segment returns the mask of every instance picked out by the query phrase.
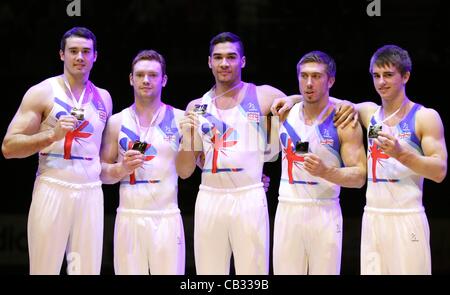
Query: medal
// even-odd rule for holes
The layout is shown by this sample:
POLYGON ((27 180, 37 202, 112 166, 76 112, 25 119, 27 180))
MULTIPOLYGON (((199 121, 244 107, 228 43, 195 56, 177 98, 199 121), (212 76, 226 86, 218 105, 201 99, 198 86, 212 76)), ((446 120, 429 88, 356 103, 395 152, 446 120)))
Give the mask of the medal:
POLYGON ((378 124, 375 124, 370 126, 368 132, 368 138, 377 138, 380 131, 382 131, 382 125, 378 124))
POLYGON ((206 113, 207 105, 208 104, 195 104, 195 106, 193 110, 197 115, 204 115, 206 113))
POLYGON ((83 121, 84 119, 84 110, 83 108, 79 108, 73 107, 71 111, 71 115, 75 117, 79 121, 83 121))
POLYGON ((301 141, 297 141, 295 145, 295 152, 302 154, 307 153, 308 153, 309 147, 309 142, 307 141, 303 142, 301 141))
POLYGON ((145 154, 146 146, 147 148, 147 143, 145 142, 146 141, 142 142, 138 140, 133 143, 132 150, 136 150, 143 154, 145 154))

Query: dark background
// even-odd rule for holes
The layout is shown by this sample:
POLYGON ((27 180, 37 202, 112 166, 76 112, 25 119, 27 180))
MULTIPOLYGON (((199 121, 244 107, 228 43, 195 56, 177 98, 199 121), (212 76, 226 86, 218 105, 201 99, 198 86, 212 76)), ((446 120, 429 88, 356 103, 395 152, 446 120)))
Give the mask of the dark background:
MULTIPOLYGON (((109 90, 114 102, 114 113, 132 104, 132 90, 128 82, 131 60, 140 49, 155 49, 164 55, 167 61, 168 83, 163 93, 163 101, 183 110, 189 101, 200 96, 212 86, 214 81, 207 64, 209 40, 221 31, 232 31, 243 38, 247 60, 247 65, 243 72, 243 80, 258 84, 270 84, 288 94, 298 93, 296 65, 302 55, 312 50, 322 50, 334 57, 337 64, 337 80, 331 91, 333 96, 357 102, 368 100, 380 102, 368 73, 369 59, 376 49, 385 44, 396 44, 408 50, 413 62, 412 75, 407 87, 407 94, 413 100, 435 109, 440 113, 445 127, 449 129, 447 111, 447 72, 450 65, 450 48, 447 40, 450 35, 449 11, 444 1, 432 0, 411 1, 407 0, 395 1, 381 0, 381 16, 369 17, 365 10, 370 1, 363 0, 353 1, 336 0, 330 1, 238 0, 216 1, 97 1, 81 0, 81 17, 68 17, 66 7, 71 1, 0 1, 1 101, 0 134, 2 138, 27 89, 45 79, 62 73, 63 66, 58 54, 60 40, 65 31, 74 26, 86 26, 96 34, 98 43, 98 58, 90 77, 96 85, 109 90)), ((1 177, 0 228, 0 273, 28 273, 28 256, 26 238, 26 222, 37 163, 37 155, 24 159, 7 160, 0 156, 1 177)), ((433 274, 450 274, 450 219, 449 180, 439 184, 426 180, 424 184, 424 202, 430 225, 433 268, 433 274)), ((342 189, 341 202, 344 220, 342 274, 359 274, 359 243, 365 192, 364 189, 342 189)), ((195 274, 193 255, 193 218, 195 199, 200 179, 198 171, 188 180, 179 182, 179 204, 184 220, 186 240, 186 274, 195 274)), ((105 235, 102 274, 112 274, 112 240, 115 211, 118 205, 118 186, 104 186, 105 198, 105 235)), ((265 165, 265 173, 271 177, 271 187, 267 195, 272 226, 276 208, 280 161, 265 165)))

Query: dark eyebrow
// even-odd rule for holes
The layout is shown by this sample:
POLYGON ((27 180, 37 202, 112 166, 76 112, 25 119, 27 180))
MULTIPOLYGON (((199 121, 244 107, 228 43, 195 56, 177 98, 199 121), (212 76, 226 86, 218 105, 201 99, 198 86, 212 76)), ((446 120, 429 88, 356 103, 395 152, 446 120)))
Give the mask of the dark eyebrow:
POLYGON ((225 54, 217 53, 213 53, 213 56, 223 56, 221 55, 228 56, 237 56, 238 54, 234 52, 230 52, 232 53, 223 53, 225 54))
MULTIPOLYGON (((80 49, 85 50, 92 50, 92 48, 88 47, 83 47, 80 49)), ((79 49, 79 47, 69 47, 68 49, 70 50, 79 49)))

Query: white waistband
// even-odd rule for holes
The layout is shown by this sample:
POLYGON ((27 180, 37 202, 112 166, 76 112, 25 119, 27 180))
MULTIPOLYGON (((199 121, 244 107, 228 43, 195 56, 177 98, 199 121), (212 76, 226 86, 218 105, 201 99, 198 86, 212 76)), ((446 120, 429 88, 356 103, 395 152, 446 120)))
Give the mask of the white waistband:
POLYGON ((421 213, 425 212, 424 207, 404 209, 381 208, 377 208, 366 206, 365 206, 364 209, 365 212, 377 213, 392 214, 402 214, 417 213, 421 213))
POLYGON ((134 215, 153 216, 164 216, 171 215, 180 214, 180 212, 179 208, 170 209, 162 210, 152 210, 132 209, 118 208, 117 211, 118 214, 134 215))
POLYGON ((279 196, 278 198, 279 202, 293 203, 300 204, 309 204, 326 205, 330 205, 334 204, 339 203, 339 198, 297 198, 283 197, 279 196))
POLYGON ((254 184, 246 186, 234 188, 216 188, 203 185, 200 185, 199 188, 201 190, 213 192, 230 193, 238 192, 243 191, 249 190, 254 188, 258 188, 263 186, 263 183, 256 183, 258 184, 254 184))
POLYGON ((45 176, 39 176, 36 181, 42 181, 50 183, 59 185, 67 188, 81 190, 85 189, 89 189, 100 188, 102 184, 102 182, 100 181, 88 183, 80 184, 76 184, 67 182, 53 178, 45 176))

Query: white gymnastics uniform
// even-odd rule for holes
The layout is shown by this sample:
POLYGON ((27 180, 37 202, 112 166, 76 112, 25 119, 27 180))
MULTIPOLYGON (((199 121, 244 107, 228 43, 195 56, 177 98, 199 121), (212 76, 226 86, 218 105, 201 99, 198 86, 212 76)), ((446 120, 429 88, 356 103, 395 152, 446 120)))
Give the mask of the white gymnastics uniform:
MULTIPOLYGON (((431 260, 429 240, 429 226, 422 202, 423 177, 417 174, 396 160, 383 153, 372 140, 368 137, 368 181, 365 206, 362 224, 361 251, 361 274, 431 274, 431 260)), ((415 114, 422 106, 416 103, 410 111, 398 125, 391 127, 383 125, 383 131, 388 131, 395 136, 402 146, 418 154, 422 154, 420 142, 415 132, 415 114)), ((370 121, 370 126, 377 124, 380 120, 378 118, 379 108, 370 121)))
POLYGON ((333 124, 334 111, 321 123, 310 126, 305 124, 302 109, 304 103, 297 103, 291 110, 285 122, 281 125, 279 134, 282 147, 282 172, 279 191, 279 202, 276 213, 274 228, 274 237, 273 260, 274 274, 321 274, 336 275, 340 273, 342 234, 342 216, 339 201, 340 186, 318 177, 310 175, 303 167, 304 157, 294 149, 298 141, 309 141, 309 153, 313 153, 320 157, 328 166, 341 167, 340 144, 337 131, 333 124))
MULTIPOLYGON (((67 273, 72 274, 99 274, 101 266, 103 235, 103 195, 100 178, 101 167, 99 157, 99 152, 102 135, 108 115, 104 104, 96 88, 92 83, 88 82, 84 96, 84 121, 79 121, 76 129, 66 134, 65 139, 55 142, 39 152, 39 165, 35 182, 28 220, 28 238, 31 274, 59 274, 64 256, 66 251, 68 264, 67 273)), ((61 115, 69 115, 74 104, 72 100, 58 83, 57 77, 48 78, 53 91, 54 103, 51 111, 40 127, 41 131, 53 128, 61 115)))
POLYGON ((119 153, 118 162, 122 161, 125 152, 131 148, 136 140, 145 141, 147 145, 145 152, 145 160, 143 166, 121 180, 120 189, 120 202, 116 218, 114 240, 114 268, 116 274, 184 274, 185 268, 185 245, 183 224, 177 200, 178 178, 176 171, 175 162, 179 144, 179 134, 178 123, 180 118, 184 116, 184 112, 167 105, 163 104, 158 117, 163 119, 156 118, 156 124, 144 132, 137 124, 134 108, 130 107, 122 111, 122 120, 120 134, 118 139, 119 147, 119 153))
POLYGON ((224 110, 217 109, 211 98, 211 91, 205 94, 202 99, 202 104, 207 104, 206 113, 199 117, 200 121, 199 132, 202 138, 205 161, 202 173, 202 183, 196 200, 194 236, 195 259, 197 274, 229 274, 231 253, 233 254, 236 274, 268 274, 269 244, 269 223, 266 196, 261 182, 262 170, 264 162, 265 136, 260 123, 261 113, 256 94, 256 86, 252 84, 245 84, 241 91, 244 96, 240 104, 230 109, 224 110))

